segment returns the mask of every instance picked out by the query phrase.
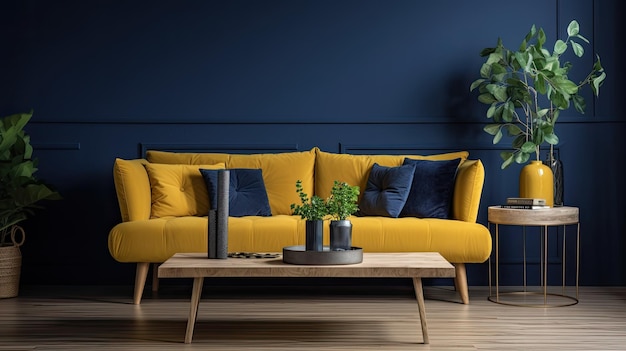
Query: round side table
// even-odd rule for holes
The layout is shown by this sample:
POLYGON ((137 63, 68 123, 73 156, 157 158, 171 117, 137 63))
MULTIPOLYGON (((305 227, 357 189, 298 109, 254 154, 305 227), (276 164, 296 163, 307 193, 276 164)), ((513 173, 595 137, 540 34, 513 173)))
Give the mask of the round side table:
POLYGON ((578 304, 579 284, 580 236, 579 209, 575 207, 566 206, 543 209, 512 209, 499 206, 489 206, 488 213, 489 230, 494 225, 495 229, 493 233, 495 250, 493 254, 495 262, 495 295, 492 294, 492 264, 490 256, 489 263, 489 300, 496 303, 518 306, 531 307, 560 307, 578 304), (524 278, 523 291, 500 292, 499 281, 499 249, 500 225, 515 226, 521 226, 523 235, 523 272, 524 278), (548 293, 548 270, 548 228, 552 227, 563 227, 562 278, 562 286, 561 293, 548 293), (527 290, 526 249, 526 227, 539 227, 541 236, 540 264, 542 292, 527 290), (575 296, 566 295, 566 247, 565 242, 567 234, 566 227, 571 225, 576 226, 576 271, 575 296), (519 295, 528 296, 526 295, 543 295, 543 303, 533 300, 529 302, 525 299, 510 300, 503 296, 519 295), (564 303, 548 302, 548 296, 553 296, 564 303))

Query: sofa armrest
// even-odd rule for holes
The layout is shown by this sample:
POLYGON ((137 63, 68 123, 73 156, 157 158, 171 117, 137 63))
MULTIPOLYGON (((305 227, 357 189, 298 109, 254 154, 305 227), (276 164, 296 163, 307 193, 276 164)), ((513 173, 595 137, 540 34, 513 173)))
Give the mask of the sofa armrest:
POLYGON ((470 222, 476 222, 483 188, 485 175, 484 170, 484 166, 480 160, 467 160, 459 166, 456 177, 453 197, 452 216, 455 219, 470 222))
POLYGON ((144 159, 125 160, 118 158, 115 161, 113 170, 115 187, 122 218, 123 222, 149 219, 151 212, 151 191, 149 179, 144 165, 148 161, 144 159))

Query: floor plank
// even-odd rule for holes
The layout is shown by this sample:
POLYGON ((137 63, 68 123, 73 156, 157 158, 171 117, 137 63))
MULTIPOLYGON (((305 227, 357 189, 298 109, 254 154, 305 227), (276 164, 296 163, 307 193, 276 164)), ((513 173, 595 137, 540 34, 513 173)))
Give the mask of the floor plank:
POLYGON ((424 286, 430 345, 422 344, 419 316, 415 296, 406 288, 363 287, 345 288, 313 287, 280 290, 255 287, 219 288, 206 287, 200 305, 192 345, 183 344, 188 313, 191 286, 178 286, 161 286, 161 292, 151 296, 148 292, 140 305, 132 305, 132 287, 25 287, 18 298, 0 299, 0 350, 253 350, 503 350, 624 350, 626 346, 626 287, 580 287, 580 301, 577 305, 557 308, 532 308, 500 305, 487 300, 488 287, 470 287, 471 305, 462 305, 457 295, 450 287, 424 286))

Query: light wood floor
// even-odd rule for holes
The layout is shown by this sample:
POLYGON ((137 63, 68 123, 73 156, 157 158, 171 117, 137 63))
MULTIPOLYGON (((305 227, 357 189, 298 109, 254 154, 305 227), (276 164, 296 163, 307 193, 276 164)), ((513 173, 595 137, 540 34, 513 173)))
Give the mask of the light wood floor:
POLYGON ((214 289, 206 284, 198 315, 193 343, 187 346, 183 344, 189 305, 190 285, 162 286, 158 295, 146 294, 140 306, 132 305, 132 287, 23 287, 19 298, 0 299, 0 350, 287 350, 593 350, 626 350, 626 287, 581 287, 579 305, 558 308, 530 308, 499 305, 487 300, 488 287, 470 287, 471 305, 463 305, 450 287, 425 287, 426 307, 430 344, 422 344, 418 312, 413 293, 408 287, 357 287, 346 289, 310 287, 286 289, 282 292, 257 286, 214 289))

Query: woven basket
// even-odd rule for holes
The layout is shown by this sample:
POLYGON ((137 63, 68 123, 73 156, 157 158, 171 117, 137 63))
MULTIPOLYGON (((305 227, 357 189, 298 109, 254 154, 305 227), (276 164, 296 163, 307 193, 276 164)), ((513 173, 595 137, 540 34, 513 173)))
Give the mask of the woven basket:
POLYGON ((0 298, 9 298, 18 296, 22 257, 19 247, 24 243, 24 230, 20 226, 14 225, 11 229, 11 238, 12 244, 9 246, 0 246, 0 298), (22 235, 22 239, 19 243, 14 239, 18 231, 22 235))

